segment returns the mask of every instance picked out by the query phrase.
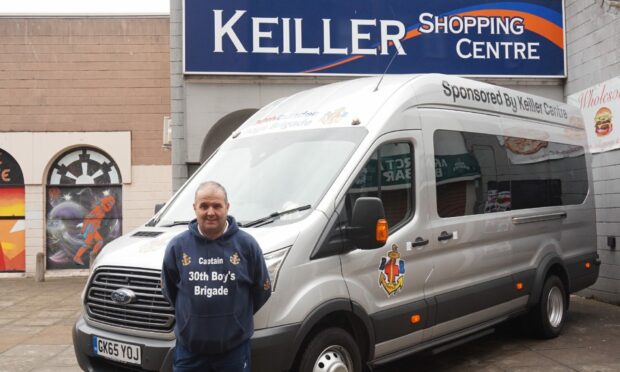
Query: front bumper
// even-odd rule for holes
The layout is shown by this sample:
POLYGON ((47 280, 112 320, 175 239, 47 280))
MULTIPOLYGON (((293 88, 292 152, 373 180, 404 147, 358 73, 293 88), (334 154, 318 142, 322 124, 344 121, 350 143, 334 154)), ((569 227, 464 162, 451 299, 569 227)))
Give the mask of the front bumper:
MULTIPOLYGON (((126 370, 171 372, 174 358, 175 340, 159 340, 116 333, 92 327, 85 322, 84 317, 80 316, 73 329, 73 341, 76 357, 80 367, 85 371, 94 372, 113 372, 126 370), (128 343, 141 345, 142 351, 142 366, 132 366, 109 360, 94 354, 92 347, 92 339, 93 335, 128 343)), ((288 370, 292 367, 296 353, 293 343, 301 324, 283 326, 256 330, 251 340, 252 348, 252 371, 257 372, 275 372, 288 370)))
POLYGON ((126 371, 127 369, 141 371, 153 371, 168 372, 172 371, 172 365, 174 358, 174 354, 175 340, 160 340, 115 333, 93 327, 87 324, 81 315, 73 327, 73 343, 76 356, 79 365, 84 371, 95 372, 105 372, 126 371), (138 366, 120 363, 95 355, 92 349, 92 339, 93 335, 102 337, 122 342, 140 345, 142 350, 142 364, 138 366))
POLYGON ((251 339, 252 349, 252 372, 279 372, 288 370, 292 367, 297 352, 294 343, 297 334, 300 329, 301 324, 292 324, 283 326, 261 329, 255 331, 251 339))

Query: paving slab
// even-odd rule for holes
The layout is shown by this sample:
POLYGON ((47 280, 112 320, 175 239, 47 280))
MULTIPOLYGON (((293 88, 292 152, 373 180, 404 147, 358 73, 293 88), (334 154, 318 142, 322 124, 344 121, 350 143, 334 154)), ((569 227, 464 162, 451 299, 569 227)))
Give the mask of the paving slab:
MULTIPOLYGON (((541 340, 533 339, 523 332, 518 322, 503 325, 493 334, 435 355, 421 354, 407 357, 375 369, 376 372, 590 372, 620 372, 620 307, 578 297, 572 296, 566 325, 561 336, 552 340, 541 340)), ((33 278, 9 279, 0 279, 0 368, 0 372, 80 372, 74 353, 71 336, 72 327, 81 310, 81 295, 87 277, 53 277, 42 283, 34 282, 33 278)))

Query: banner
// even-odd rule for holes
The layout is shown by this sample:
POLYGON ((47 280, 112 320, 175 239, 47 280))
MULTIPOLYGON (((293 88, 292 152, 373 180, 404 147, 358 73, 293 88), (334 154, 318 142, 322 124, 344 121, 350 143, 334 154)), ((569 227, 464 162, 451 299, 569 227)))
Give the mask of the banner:
POLYGON ((293 0, 184 0, 184 72, 190 74, 360 75, 440 72, 448 74, 483 76, 510 76, 565 77, 564 28, 563 1, 555 0, 492 1, 478 0, 429 1, 375 0, 305 1, 293 0))
POLYGON ((620 76, 603 83, 578 92, 568 97, 568 103, 580 108, 584 119, 584 124, 587 134, 590 152, 595 153, 607 151, 620 148, 620 130, 619 126, 620 114, 620 76))

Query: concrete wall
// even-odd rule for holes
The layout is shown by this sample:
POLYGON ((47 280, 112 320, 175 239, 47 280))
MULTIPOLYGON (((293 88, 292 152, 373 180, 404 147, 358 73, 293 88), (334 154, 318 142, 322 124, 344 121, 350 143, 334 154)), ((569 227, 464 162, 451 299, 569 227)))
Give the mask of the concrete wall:
MULTIPOLYGON (((565 87, 565 95, 567 96, 620 75, 620 10, 612 6, 608 0, 565 0, 566 13, 568 78, 565 87)), ((620 304, 620 246, 613 250, 607 245, 607 236, 615 236, 620 245, 620 149, 593 155, 594 190, 597 209, 597 223, 598 249, 602 262, 600 276, 596 284, 584 293, 605 301, 620 304)))

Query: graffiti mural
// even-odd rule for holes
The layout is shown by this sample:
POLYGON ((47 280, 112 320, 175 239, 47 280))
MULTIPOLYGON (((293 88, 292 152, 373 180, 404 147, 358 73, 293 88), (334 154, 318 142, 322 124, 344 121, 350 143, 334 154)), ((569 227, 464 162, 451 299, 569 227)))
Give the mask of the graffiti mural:
POLYGON ((46 201, 47 231, 47 269, 86 268, 90 263, 90 259, 100 252, 108 242, 120 236, 122 232, 122 188, 117 166, 109 157, 93 149, 82 148, 70 152, 61 157, 50 170, 46 201))
POLYGON ((15 160, 11 155, 0 149, 0 272, 9 272, 14 271, 21 272, 25 271, 25 225, 24 221, 25 211, 25 192, 23 176, 21 169, 15 160))

